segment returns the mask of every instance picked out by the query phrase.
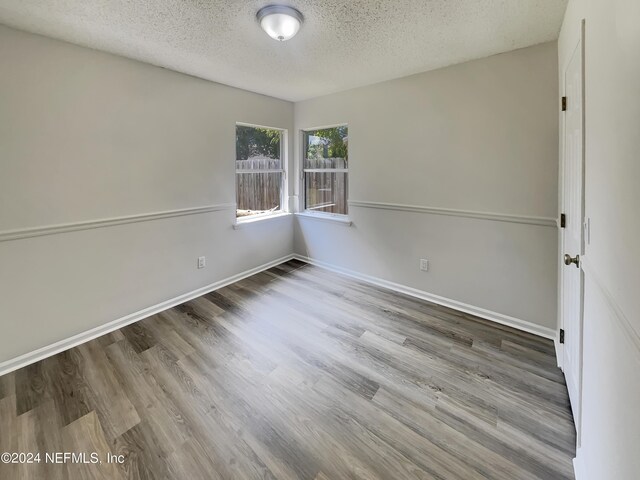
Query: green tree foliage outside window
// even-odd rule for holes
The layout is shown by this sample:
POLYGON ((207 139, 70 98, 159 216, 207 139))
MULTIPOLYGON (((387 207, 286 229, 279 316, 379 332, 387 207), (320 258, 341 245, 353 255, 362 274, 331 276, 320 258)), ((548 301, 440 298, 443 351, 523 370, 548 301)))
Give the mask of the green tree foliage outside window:
POLYGON ((249 126, 237 125, 236 130, 236 160, 245 160, 254 157, 263 157, 275 159, 280 159, 281 149, 281 131, 272 129, 261 128, 249 126))
POLYGON ((310 159, 329 158, 343 158, 348 161, 348 128, 345 124, 344 126, 333 127, 306 132, 305 137, 306 158, 310 159))

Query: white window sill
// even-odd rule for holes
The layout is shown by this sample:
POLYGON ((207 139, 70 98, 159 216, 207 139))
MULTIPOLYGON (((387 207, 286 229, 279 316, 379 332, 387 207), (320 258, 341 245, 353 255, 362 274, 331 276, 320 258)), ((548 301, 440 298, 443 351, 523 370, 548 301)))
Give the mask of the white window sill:
POLYGON ((250 216, 235 220, 237 221, 233 226, 234 229, 245 228, 243 227, 267 221, 279 218, 289 217, 291 214, 287 212, 279 212, 270 214, 262 215, 258 215, 250 216))
POLYGON ((303 212, 294 214, 298 217, 307 218, 322 221, 336 223, 346 226, 352 226, 353 222, 349 217, 344 215, 330 214, 315 213, 303 212))

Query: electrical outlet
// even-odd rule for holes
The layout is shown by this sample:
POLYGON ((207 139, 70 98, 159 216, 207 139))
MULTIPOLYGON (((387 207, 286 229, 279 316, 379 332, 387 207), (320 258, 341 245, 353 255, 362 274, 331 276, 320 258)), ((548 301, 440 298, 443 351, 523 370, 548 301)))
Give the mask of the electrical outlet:
POLYGON ((421 272, 422 271, 428 271, 429 263, 427 259, 420 259, 420 264, 419 264, 421 272))
POLYGON ((202 256, 200 257, 198 257, 197 268, 200 269, 205 268, 206 264, 206 257, 202 256))

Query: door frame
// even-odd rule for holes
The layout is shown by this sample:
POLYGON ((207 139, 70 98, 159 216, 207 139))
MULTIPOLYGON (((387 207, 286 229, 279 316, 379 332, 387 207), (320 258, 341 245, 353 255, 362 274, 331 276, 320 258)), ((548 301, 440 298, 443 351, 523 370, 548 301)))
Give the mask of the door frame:
MULTIPOLYGON (((566 88, 565 73, 576 49, 580 47, 581 62, 582 104, 582 177, 581 181, 582 187, 582 216, 581 223, 582 227, 580 253, 580 270, 583 277, 581 283, 580 302, 581 306, 580 311, 580 357, 577 361, 578 369, 578 393, 577 408, 573 407, 577 446, 579 448, 581 441, 581 420, 582 412, 583 348, 584 286, 584 273, 582 265, 585 251, 585 183, 586 152, 585 131, 586 126, 585 107, 585 21, 583 18, 579 31, 579 35, 573 44, 572 54, 565 59, 560 71, 561 79, 562 96, 566 96, 565 86, 566 88)), ((567 268, 563 262, 564 250, 564 229, 559 227, 558 245, 558 330, 555 342, 558 366, 564 371, 564 345, 560 343, 560 329, 564 329, 563 307, 564 295, 562 278, 563 274, 563 268, 567 268)), ((564 178, 566 155, 566 134, 565 114, 561 111, 560 134, 559 198, 559 218, 564 209, 565 192, 564 187, 564 178)))

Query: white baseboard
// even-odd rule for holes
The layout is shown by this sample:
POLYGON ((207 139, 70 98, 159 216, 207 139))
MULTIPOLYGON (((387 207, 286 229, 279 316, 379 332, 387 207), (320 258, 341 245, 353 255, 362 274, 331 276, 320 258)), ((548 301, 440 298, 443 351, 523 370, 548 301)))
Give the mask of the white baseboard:
POLYGON ((295 254, 294 258, 301 261, 375 285, 417 298, 441 305, 470 314, 504 325, 549 339, 555 340, 556 336, 556 331, 550 328, 537 325, 527 321, 467 304, 410 287, 357 272, 301 255, 295 254))
POLYGON ((573 460, 573 464, 574 470, 575 480, 587 480, 586 472, 581 460, 582 457, 579 454, 579 448, 575 455, 577 456, 573 460))
POLYGON ((559 339, 559 335, 556 331, 556 334, 553 340, 554 340, 555 352, 557 361, 557 365, 562 371, 563 369, 563 346, 560 342, 559 339))
POLYGON ((0 376, 106 334, 130 324, 205 294, 243 279, 287 261, 295 259, 333 271, 365 282, 468 313, 511 327, 551 339, 556 339, 556 332, 549 328, 536 325, 526 321, 470 305, 399 284, 363 274, 297 254, 291 254, 237 274, 227 278, 146 308, 68 338, 0 363, 0 376))
POLYGON ((107 323, 33 351, 0 363, 0 376, 76 346, 148 317, 195 298, 243 279, 282 263, 293 259, 295 255, 288 255, 275 260, 189 292, 107 323))

